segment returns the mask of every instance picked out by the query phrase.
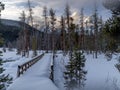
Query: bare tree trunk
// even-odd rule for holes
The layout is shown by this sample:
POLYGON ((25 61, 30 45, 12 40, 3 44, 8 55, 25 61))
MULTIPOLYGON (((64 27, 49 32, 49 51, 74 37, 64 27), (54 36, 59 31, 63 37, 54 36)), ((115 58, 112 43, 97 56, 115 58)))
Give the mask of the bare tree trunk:
POLYGON ((97 58, 98 46, 98 23, 97 10, 96 4, 95 3, 95 7, 94 20, 94 24, 95 36, 95 58, 97 58))
POLYGON ((62 48, 64 55, 65 53, 65 49, 66 51, 65 46, 65 21, 63 16, 61 16, 61 41, 60 39, 61 43, 61 50, 62 48))
MULTIPOLYGON (((55 17, 55 13, 53 9, 51 7, 50 12, 51 20, 51 24, 52 36, 52 44, 53 56, 53 74, 54 74, 54 66, 55 54, 55 33, 54 35, 55 31, 55 21, 56 21, 55 17)), ((54 75, 53 75, 53 79, 54 79, 54 75)), ((54 81, 55 80, 53 80, 53 81, 54 81)))
POLYGON ((47 18, 48 18, 47 15, 48 14, 47 11, 47 7, 44 7, 43 10, 43 14, 45 22, 44 21, 45 27, 45 36, 44 41, 45 39, 44 45, 45 43, 45 49, 48 54, 48 30, 49 24, 47 18))
POLYGON ((32 33, 33 31, 32 36, 32 46, 33 52, 33 56, 36 56, 37 54, 36 50, 37 48, 36 44, 37 46, 36 35, 35 29, 33 29, 33 15, 32 17, 33 12, 31 6, 30 0, 28 0, 29 11, 29 15, 30 23, 32 27, 32 33))
POLYGON ((84 22, 83 17, 84 19, 83 9, 82 7, 81 11, 81 15, 80 19, 81 25, 80 27, 81 31, 81 48, 83 52, 85 48, 84 47, 84 41, 85 43, 84 39, 85 41, 84 34, 84 23, 83 25, 84 22))
POLYGON ((71 44, 70 31, 70 19, 69 21, 70 17, 70 8, 68 4, 67 3, 65 10, 66 18, 67 22, 67 26, 68 36, 68 43, 69 47, 68 47, 71 55, 71 50, 70 52, 71 48, 71 44))

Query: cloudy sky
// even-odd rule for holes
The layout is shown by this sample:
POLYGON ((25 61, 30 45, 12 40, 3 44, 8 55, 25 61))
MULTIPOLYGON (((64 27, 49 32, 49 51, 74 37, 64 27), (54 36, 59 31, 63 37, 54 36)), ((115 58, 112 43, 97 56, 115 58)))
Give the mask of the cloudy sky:
MULTIPOLYGON (((43 6, 48 6, 46 7, 55 9, 57 16, 63 15, 64 11, 64 10, 66 3, 70 3, 69 4, 71 8, 71 12, 73 13, 77 12, 80 13, 81 6, 82 7, 84 7, 84 11, 85 15, 92 15, 92 14, 94 10, 94 4, 95 0, 30 0, 31 1, 31 5, 33 8, 34 13, 34 17, 40 17, 42 16, 43 6)), ((6 10, 2 11, 2 18, 10 19, 19 20, 20 14, 23 10, 27 12, 28 11, 28 7, 27 2, 28 0, 2 0, 2 3, 6 4, 5 5, 5 9, 6 10)), ((106 18, 110 17, 110 11, 106 10, 102 5, 102 0, 96 0, 98 8, 99 13, 98 11, 99 16, 102 16, 103 18, 104 19, 108 19, 106 18)))

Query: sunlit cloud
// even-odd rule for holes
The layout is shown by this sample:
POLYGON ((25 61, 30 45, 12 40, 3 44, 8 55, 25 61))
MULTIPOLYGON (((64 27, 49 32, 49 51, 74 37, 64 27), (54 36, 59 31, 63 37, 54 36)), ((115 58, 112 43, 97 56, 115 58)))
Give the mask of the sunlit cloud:
MULTIPOLYGON (((102 1, 104 0, 30 0, 32 8, 33 8, 34 16, 35 17, 42 17, 43 7, 46 6, 47 6, 49 10, 51 8, 55 9, 57 17, 58 16, 60 16, 64 14, 64 9, 67 2, 69 4, 71 9, 71 13, 78 12, 76 13, 80 14, 80 11, 83 6, 85 15, 92 15, 94 10, 94 5, 95 1, 96 1, 98 8, 99 13, 97 14, 102 15, 103 15, 103 18, 106 18, 110 16, 108 13, 109 13, 108 10, 106 10, 102 5, 102 1)), ((27 13, 25 14, 28 14, 28 0, 4 0, 2 1, 5 5, 5 9, 6 10, 2 11, 2 18, 12 19, 17 20, 19 20, 20 14, 23 10, 27 13)))

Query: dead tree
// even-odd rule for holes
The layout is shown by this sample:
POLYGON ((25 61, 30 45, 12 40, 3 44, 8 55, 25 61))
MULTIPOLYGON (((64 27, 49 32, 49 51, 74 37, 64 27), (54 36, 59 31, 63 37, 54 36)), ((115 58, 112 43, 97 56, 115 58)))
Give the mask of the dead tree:
POLYGON ((70 57, 72 53, 71 50, 72 46, 71 48, 71 42, 70 29, 70 14, 71 14, 69 5, 67 4, 66 3, 65 13, 66 19, 66 23, 68 35, 68 46, 70 57))
POLYGON ((47 7, 44 7, 43 10, 44 23, 45 27, 44 29, 45 31, 44 40, 44 44, 46 52, 48 53, 48 49, 49 45, 48 40, 48 29, 49 25, 48 18, 48 14, 47 7))
MULTIPOLYGON (((56 22, 55 22, 56 20, 55 16, 55 12, 51 7, 50 12, 50 21, 52 34, 52 45, 53 57, 53 74, 54 72, 54 66, 55 54, 55 26, 56 22)), ((53 82, 54 80, 54 74, 53 76, 53 82)))
POLYGON ((32 46, 31 44, 33 51, 33 57, 37 55, 37 50, 36 52, 37 48, 37 42, 36 38, 38 38, 36 36, 35 29, 33 29, 33 18, 32 13, 33 15, 33 9, 32 11, 30 0, 28 0, 29 13, 29 24, 31 25, 32 29, 32 39, 31 37, 32 41, 32 46))
MULTIPOLYGON (((20 23, 21 23, 21 27, 22 27, 21 29, 22 29, 19 35, 21 35, 21 36, 19 36, 19 39, 17 39, 22 41, 17 41, 22 44, 22 56, 27 56, 27 57, 29 56, 29 31, 27 30, 27 28, 26 28, 26 16, 24 11, 21 13, 21 16, 20 19, 21 19, 21 22, 20 23)), ((18 50, 19 50, 19 49, 18 50)), ((18 51, 19 52, 19 51, 18 51)))
POLYGON ((97 58, 98 46, 98 21, 97 8, 96 3, 95 5, 95 9, 93 17, 94 15, 94 31, 95 39, 94 37, 95 41, 94 47, 95 49, 95 58, 97 58))
POLYGON ((55 42, 54 38, 55 26, 56 22, 55 24, 56 19, 55 16, 55 12, 51 7, 50 12, 50 17, 51 21, 50 19, 51 26, 52 36, 52 49, 54 54, 55 50, 55 43, 54 40, 55 42))
POLYGON ((80 38, 81 42, 80 45, 83 52, 85 48, 84 47, 85 38, 83 37, 85 37, 84 34, 84 19, 83 8, 81 9, 80 20, 80 29, 81 33, 80 31, 80 38))
POLYGON ((61 41, 60 39, 61 43, 61 48, 65 54, 66 49, 65 42, 65 19, 62 15, 61 17, 61 22, 60 20, 61 28, 61 41))

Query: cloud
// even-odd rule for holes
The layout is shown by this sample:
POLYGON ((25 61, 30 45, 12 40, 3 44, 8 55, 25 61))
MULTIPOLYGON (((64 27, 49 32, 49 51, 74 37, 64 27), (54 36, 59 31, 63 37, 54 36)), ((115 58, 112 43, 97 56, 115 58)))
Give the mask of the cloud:
MULTIPOLYGON (((25 1, 22 2, 13 4, 15 5, 19 8, 20 7, 28 8, 28 3, 25 1)), ((40 4, 34 1, 31 2, 31 7, 34 8, 40 5, 40 4)))
MULTIPOLYGON (((29 0, 31 1, 31 6, 35 8, 33 8, 34 13, 34 17, 35 16, 41 17, 43 10, 43 6, 47 6, 49 10, 51 8, 55 9, 57 17, 58 16, 63 15, 64 13, 64 9, 67 2, 70 6, 71 10, 72 13, 76 12, 80 13, 80 9, 83 7, 84 7, 84 13, 87 15, 91 15, 93 13, 94 9, 94 5, 95 1, 97 2, 97 4, 100 15, 102 15, 104 14, 100 14, 103 13, 107 14, 108 13, 106 9, 104 7, 103 9, 102 2, 103 1, 105 0, 29 0)), ((27 14, 28 12, 28 3, 27 5, 28 0, 4 0, 1 2, 5 3, 5 9, 6 10, 2 11, 2 17, 5 18, 16 19, 18 20, 21 12, 24 10, 25 10, 27 14)), ((103 15, 105 16, 107 16, 107 15, 103 15)))

